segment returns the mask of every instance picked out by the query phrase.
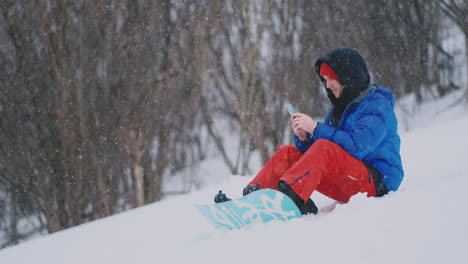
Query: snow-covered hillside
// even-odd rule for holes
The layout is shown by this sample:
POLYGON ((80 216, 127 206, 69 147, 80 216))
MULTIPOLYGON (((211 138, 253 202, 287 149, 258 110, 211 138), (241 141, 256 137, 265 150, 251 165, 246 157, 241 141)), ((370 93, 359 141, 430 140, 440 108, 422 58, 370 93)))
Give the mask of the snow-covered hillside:
POLYGON ((234 263, 238 264, 255 263, 449 263, 468 263, 468 199, 466 194, 468 189, 468 117, 466 109, 459 107, 453 111, 445 111, 446 116, 437 116, 431 113, 424 116, 428 121, 418 128, 402 133, 402 153, 405 171, 405 179, 400 190, 381 198, 367 198, 363 195, 355 196, 348 204, 335 206, 334 202, 317 193, 312 196, 322 210, 320 214, 286 222, 275 222, 255 225, 241 230, 227 231, 214 230, 191 205, 196 204, 210 203, 217 190, 222 189, 233 197, 238 196, 250 177, 232 176, 222 183, 186 195, 174 197, 115 216, 103 219, 30 241, 0 251, 0 264, 28 263, 66 264, 103 263, 117 264, 142 263, 234 263))

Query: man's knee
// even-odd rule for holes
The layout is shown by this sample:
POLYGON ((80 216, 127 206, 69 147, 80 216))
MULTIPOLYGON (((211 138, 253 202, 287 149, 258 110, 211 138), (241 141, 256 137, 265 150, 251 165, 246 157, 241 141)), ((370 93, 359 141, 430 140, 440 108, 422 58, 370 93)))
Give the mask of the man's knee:
POLYGON ((324 139, 319 139, 315 141, 314 145, 319 146, 327 146, 329 145, 336 144, 328 140, 324 139))
POLYGON ((298 150, 295 146, 289 145, 283 145, 279 147, 278 148, 276 151, 277 152, 283 153, 287 153, 291 151, 298 151, 298 150))
POLYGON ((333 142, 325 139, 318 139, 317 142, 316 140, 312 146, 312 147, 317 148, 322 150, 320 151, 334 150, 338 148, 342 148, 340 146, 333 142))
POLYGON ((300 151, 294 146, 288 145, 283 145, 279 147, 278 148, 274 154, 275 155, 279 155, 281 157, 290 157, 290 154, 295 153, 300 151))

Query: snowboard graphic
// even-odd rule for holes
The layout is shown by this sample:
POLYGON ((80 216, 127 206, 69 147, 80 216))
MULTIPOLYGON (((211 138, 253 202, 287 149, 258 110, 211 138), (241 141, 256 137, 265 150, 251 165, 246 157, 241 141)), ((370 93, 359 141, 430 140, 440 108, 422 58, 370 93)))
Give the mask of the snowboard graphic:
POLYGON ((208 205, 197 205, 195 206, 201 214, 213 224, 216 228, 225 229, 237 229, 250 224, 259 222, 264 223, 277 219, 282 220, 287 220, 301 217, 301 213, 292 200, 281 192, 271 189, 263 189, 251 193, 246 196, 226 202, 208 205))

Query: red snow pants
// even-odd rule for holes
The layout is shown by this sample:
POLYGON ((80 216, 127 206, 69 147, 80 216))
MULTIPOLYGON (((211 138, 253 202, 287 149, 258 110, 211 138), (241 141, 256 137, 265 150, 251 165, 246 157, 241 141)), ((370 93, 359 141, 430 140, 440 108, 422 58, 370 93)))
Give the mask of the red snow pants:
POLYGON ((310 197, 315 190, 335 200, 345 203, 349 201, 350 197, 358 193, 367 193, 367 197, 375 197, 376 193, 373 178, 370 172, 362 161, 357 159, 352 156, 339 146, 331 141, 321 139, 314 142, 305 154, 301 152, 294 146, 287 145, 279 147, 270 159, 249 184, 255 185, 256 183, 260 183, 260 188, 265 188, 278 189, 278 181, 285 181, 305 202, 310 197))

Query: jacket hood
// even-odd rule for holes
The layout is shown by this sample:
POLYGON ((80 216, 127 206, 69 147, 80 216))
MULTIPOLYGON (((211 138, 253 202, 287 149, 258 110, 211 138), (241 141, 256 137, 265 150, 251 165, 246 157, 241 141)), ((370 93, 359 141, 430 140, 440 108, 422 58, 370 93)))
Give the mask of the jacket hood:
POLYGON ((393 108, 395 104, 395 96, 391 90, 387 88, 380 86, 379 85, 377 89, 375 89, 375 92, 383 95, 388 101, 392 107, 393 108))
POLYGON ((323 57, 318 59, 315 64, 315 69, 320 78, 324 81, 320 75, 320 68, 322 63, 324 62, 329 65, 339 78, 341 83, 348 94, 356 95, 367 88, 370 83, 370 76, 365 62, 363 58, 356 50, 348 48, 339 48, 331 51, 323 57))

